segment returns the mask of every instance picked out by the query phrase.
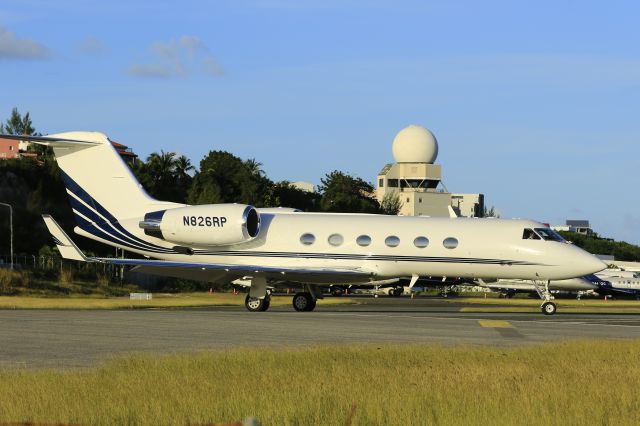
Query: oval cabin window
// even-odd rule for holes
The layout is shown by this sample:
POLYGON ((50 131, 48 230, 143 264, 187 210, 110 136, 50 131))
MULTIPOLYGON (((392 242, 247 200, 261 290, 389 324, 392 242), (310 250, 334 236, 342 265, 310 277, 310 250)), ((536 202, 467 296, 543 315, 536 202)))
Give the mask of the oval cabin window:
POLYGON ((428 246, 429 242, 428 238, 427 238, 423 236, 419 236, 414 239, 414 245, 419 248, 424 248, 428 246))
POLYGON ((315 241, 315 237, 313 234, 309 233, 304 233, 300 238, 300 242, 304 245, 312 245, 315 241))
POLYGON ((443 246, 448 249, 455 249, 458 245, 458 241, 457 239, 452 237, 447 237, 443 242, 443 246))
POLYGON ((344 240, 342 235, 338 234, 333 234, 329 236, 328 241, 330 245, 334 246, 338 246, 342 244, 344 240))
POLYGON ((370 245, 372 240, 371 241, 371 237, 367 235, 361 235, 356 239, 356 243, 360 246, 361 246, 365 247, 370 245))
POLYGON ((385 239, 385 244, 390 247, 397 247, 400 243, 400 239, 396 236, 390 236, 385 239))

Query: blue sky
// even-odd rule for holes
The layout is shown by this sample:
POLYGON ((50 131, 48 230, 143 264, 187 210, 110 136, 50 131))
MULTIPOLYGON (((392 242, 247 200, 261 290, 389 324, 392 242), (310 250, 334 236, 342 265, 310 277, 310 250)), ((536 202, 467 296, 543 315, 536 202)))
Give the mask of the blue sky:
POLYGON ((452 192, 479 192, 506 217, 526 217, 556 224, 568 219, 589 219, 598 233, 640 244, 640 203, 638 199, 640 160, 640 6, 637 2, 543 1, 286 1, 161 1, 3 0, 0 6, 0 120, 8 117, 12 106, 31 113, 38 130, 47 133, 74 130, 98 130, 131 147, 143 157, 159 149, 184 153, 196 164, 210 150, 225 149, 243 158, 257 158, 271 178, 317 182, 330 170, 343 170, 373 182, 383 164, 392 161, 391 143, 395 134, 409 123, 429 127, 439 140, 444 183, 452 192))

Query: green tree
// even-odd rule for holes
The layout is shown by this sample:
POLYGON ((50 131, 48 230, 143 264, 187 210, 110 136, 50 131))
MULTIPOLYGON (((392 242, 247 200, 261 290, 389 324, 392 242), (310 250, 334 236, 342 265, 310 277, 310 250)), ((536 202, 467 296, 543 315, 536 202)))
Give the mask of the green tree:
POLYGON ((154 152, 148 156, 146 162, 139 161, 135 161, 131 166, 133 172, 139 181, 150 195, 158 199, 182 203, 186 202, 187 193, 191 184, 191 176, 187 173, 193 169, 190 160, 184 156, 179 156, 174 152, 165 152, 161 149, 160 153, 154 152))
POLYGON ((264 199, 264 205, 271 207, 285 207, 296 208, 305 211, 317 211, 319 208, 320 195, 318 193, 305 191, 292 185, 287 181, 282 181, 273 184, 268 189, 264 199))
POLYGON ((12 110, 11 115, 9 119, 7 119, 5 123, 1 125, 0 129, 2 133, 14 135, 31 135, 35 134, 35 129, 33 126, 32 121, 30 117, 30 113, 28 112, 23 116, 19 113, 17 108, 15 106, 12 110))
POLYGON ((332 212, 365 213, 380 213, 381 211, 379 204, 373 197, 373 185, 361 179, 339 171, 333 171, 325 176, 321 181, 321 185, 319 189, 321 196, 320 206, 323 211, 332 212))
POLYGON ((387 192, 380 203, 380 208, 383 214, 388 215, 398 215, 401 209, 403 204, 398 193, 394 192, 387 192))
POLYGON ((235 202, 263 206, 265 195, 272 184, 263 174, 258 163, 254 160, 244 161, 230 153, 225 151, 211 151, 200 163, 200 170, 195 174, 192 185, 189 191, 188 201, 192 204, 227 203, 235 202))
POLYGON ((482 217, 489 217, 496 218, 500 218, 500 215, 497 210, 494 206, 491 206, 488 210, 486 206, 484 206, 483 211, 483 213, 482 217))

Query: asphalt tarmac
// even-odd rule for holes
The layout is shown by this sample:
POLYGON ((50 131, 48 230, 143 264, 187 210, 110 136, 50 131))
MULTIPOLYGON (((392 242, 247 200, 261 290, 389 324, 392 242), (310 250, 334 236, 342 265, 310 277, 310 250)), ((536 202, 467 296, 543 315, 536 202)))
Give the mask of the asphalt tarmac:
POLYGON ((359 305, 318 306, 314 312, 296 312, 290 307, 273 308, 263 313, 250 313, 240 307, 226 308, 149 310, 0 310, 0 367, 21 368, 58 368, 85 367, 115 356, 136 352, 165 354, 187 351, 243 347, 267 347, 362 343, 375 344, 435 343, 449 345, 467 344, 508 346, 534 344, 542 342, 586 338, 640 338, 640 315, 626 314, 570 314, 559 312, 553 316, 545 316, 540 313, 474 313, 460 312, 461 306, 432 299, 380 298, 361 300, 359 305))

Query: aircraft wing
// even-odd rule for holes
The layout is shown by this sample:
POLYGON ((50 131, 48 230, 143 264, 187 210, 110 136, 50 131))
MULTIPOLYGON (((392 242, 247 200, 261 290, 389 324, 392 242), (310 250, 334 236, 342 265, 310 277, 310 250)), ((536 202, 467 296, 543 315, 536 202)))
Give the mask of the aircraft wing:
POLYGON ((246 265, 211 263, 183 262, 148 259, 134 259, 100 258, 87 258, 91 261, 110 264, 135 266, 141 269, 134 268, 134 272, 152 271, 165 275, 162 270, 168 271, 177 268, 182 272, 196 275, 198 270, 203 272, 202 276, 212 272, 219 272, 238 276, 263 274, 269 277, 295 281, 312 279, 321 282, 327 281, 323 277, 331 281, 343 281, 364 280, 372 274, 360 268, 328 268, 306 267, 272 267, 260 265, 246 265))
POLYGON ((43 219, 55 242, 63 258, 81 261, 134 266, 133 271, 138 272, 209 281, 216 280, 222 277, 234 279, 247 275, 264 275, 270 278, 276 278, 283 280, 299 281, 313 283, 323 283, 365 281, 373 275, 370 271, 359 268, 343 268, 295 267, 273 267, 261 265, 250 265, 214 263, 186 262, 151 259, 129 259, 88 257, 80 250, 59 225, 50 215, 43 215, 43 219))

